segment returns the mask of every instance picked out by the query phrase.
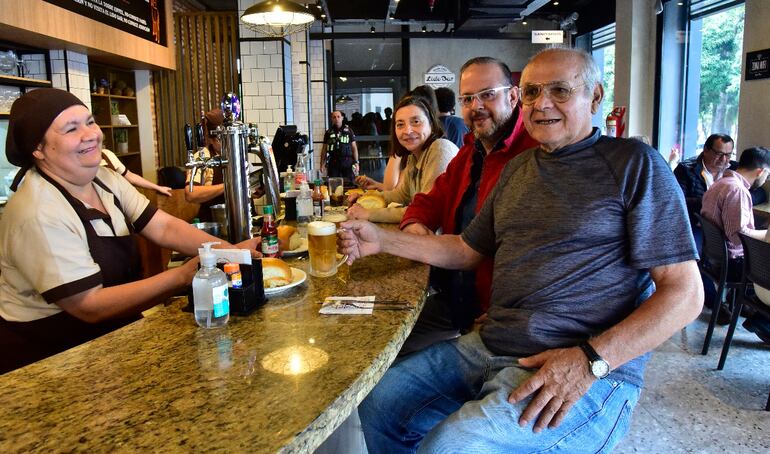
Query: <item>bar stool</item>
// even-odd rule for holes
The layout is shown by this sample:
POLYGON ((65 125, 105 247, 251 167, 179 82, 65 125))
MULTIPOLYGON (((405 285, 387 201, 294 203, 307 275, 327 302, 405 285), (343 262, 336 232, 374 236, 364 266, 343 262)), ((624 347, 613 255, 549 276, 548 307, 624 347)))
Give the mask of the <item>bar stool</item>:
POLYGON ((702 225, 703 237, 702 255, 699 265, 700 271, 718 284, 715 299, 712 303, 712 312, 704 342, 701 354, 707 356, 710 343, 722 304, 729 296, 730 307, 733 308, 735 301, 735 295, 741 285, 741 281, 728 281, 728 268, 729 258, 727 248, 727 238, 719 227, 712 222, 696 213, 695 215, 702 225))

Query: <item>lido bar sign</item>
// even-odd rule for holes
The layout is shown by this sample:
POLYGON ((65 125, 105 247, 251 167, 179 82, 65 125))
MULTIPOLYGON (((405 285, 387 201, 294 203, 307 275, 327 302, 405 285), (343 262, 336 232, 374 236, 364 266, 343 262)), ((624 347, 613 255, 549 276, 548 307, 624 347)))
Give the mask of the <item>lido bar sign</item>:
POLYGON ((424 83, 434 89, 442 87, 446 87, 455 84, 455 74, 449 70, 446 66, 440 65, 433 65, 424 75, 424 83))
POLYGON ((166 39, 165 22, 163 0, 43 0, 45 1, 83 16, 163 46, 167 46, 166 39))

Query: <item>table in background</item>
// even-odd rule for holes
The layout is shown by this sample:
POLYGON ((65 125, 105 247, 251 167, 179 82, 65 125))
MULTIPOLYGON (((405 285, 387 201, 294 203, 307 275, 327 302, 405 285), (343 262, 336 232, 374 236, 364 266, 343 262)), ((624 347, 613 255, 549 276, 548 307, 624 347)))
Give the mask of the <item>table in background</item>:
MULTIPOLYGON (((210 330, 198 328, 191 313, 180 312, 181 300, 136 323, 78 347, 0 377, 0 452, 75 451, 167 452, 172 451, 277 452, 310 452, 329 436, 370 391, 391 364, 415 322, 424 300, 428 277, 428 266, 384 254, 357 261, 352 267, 342 266, 337 276, 323 279, 311 277, 302 285, 275 296, 266 305, 247 317, 232 317, 226 328, 210 330), (376 295, 378 299, 412 301, 416 309, 409 311, 376 311, 370 316, 318 315, 319 301, 331 295, 376 295)), ((294 267, 307 270, 306 260, 287 260, 294 267)))

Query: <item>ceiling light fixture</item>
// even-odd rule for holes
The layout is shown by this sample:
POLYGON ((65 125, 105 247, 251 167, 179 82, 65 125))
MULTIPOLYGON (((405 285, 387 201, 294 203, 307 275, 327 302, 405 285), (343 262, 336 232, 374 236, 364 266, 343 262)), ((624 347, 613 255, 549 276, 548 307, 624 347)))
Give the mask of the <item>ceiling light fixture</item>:
POLYGON ((370 31, 371 33, 375 33, 376 30, 374 26, 371 26, 370 31))
POLYGON ((528 23, 526 18, 523 18, 522 23, 522 25, 527 25, 528 23))
POLYGON ((368 48, 368 51, 372 51, 372 48, 368 48))
POLYGON ((427 30, 426 26, 423 26, 421 31, 424 33, 428 31, 427 30))
POLYGON ((272 37, 281 37, 307 30, 312 24, 315 18, 306 8, 289 0, 268 0, 256 4, 248 8, 241 17, 241 20, 247 28, 261 35, 272 37))
POLYGON ((554 6, 558 6, 559 5, 559 1, 554 1, 553 4, 554 6))
POLYGON ((339 77, 339 78, 342 82, 346 82, 347 80, 347 78, 342 76, 339 77))

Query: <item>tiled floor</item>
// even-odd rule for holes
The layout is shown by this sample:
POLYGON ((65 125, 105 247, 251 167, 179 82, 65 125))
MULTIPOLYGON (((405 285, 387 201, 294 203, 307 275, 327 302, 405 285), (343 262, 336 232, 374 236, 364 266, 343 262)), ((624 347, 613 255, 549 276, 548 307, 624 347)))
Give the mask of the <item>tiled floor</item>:
POLYGON ((717 371, 716 367, 727 327, 717 327, 708 356, 700 355, 709 313, 707 309, 699 318, 656 350, 646 370, 644 391, 634 414, 631 429, 614 453, 770 453, 770 412, 763 411, 770 389, 770 349, 753 334, 738 325, 724 371, 717 371))

